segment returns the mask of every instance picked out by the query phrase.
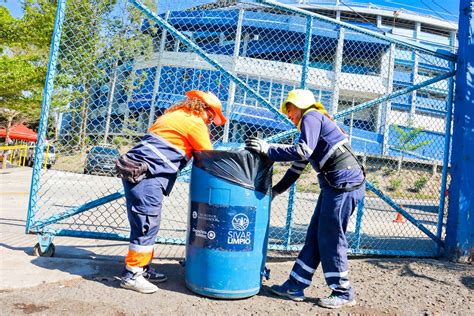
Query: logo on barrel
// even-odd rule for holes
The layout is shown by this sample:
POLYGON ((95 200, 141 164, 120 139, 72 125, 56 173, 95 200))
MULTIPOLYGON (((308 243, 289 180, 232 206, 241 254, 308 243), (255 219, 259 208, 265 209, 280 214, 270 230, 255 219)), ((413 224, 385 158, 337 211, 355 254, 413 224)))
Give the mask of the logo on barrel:
POLYGON ((228 231, 227 242, 230 245, 250 245, 252 241, 252 232, 245 232, 250 223, 249 219, 247 215, 242 213, 239 213, 232 218, 232 225, 235 230, 228 231))
POLYGON ((239 231, 243 231, 248 227, 249 223, 249 219, 247 216, 247 215, 241 213, 236 215, 235 215, 232 220, 232 225, 234 229, 239 231))
POLYGON ((213 231, 208 231, 207 236, 207 237, 209 240, 213 240, 216 236, 215 232, 213 231))

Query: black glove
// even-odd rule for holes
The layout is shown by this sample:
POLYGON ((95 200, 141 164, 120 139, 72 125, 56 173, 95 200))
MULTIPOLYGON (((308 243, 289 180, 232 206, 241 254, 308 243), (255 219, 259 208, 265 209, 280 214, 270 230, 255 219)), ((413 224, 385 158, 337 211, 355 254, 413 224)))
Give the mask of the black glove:
POLYGON ((148 165, 146 163, 142 162, 139 163, 129 159, 125 154, 124 156, 120 157, 116 162, 116 170, 118 174, 118 177, 122 178, 132 183, 137 183, 144 179, 146 175, 148 169, 148 165))
POLYGON ((270 146, 265 140, 255 137, 249 137, 245 142, 245 149, 255 152, 262 155, 268 155, 268 151, 270 147, 270 146))
POLYGON ((273 188, 272 187, 271 196, 272 202, 273 200, 276 196, 280 194, 279 192, 278 192, 273 188))

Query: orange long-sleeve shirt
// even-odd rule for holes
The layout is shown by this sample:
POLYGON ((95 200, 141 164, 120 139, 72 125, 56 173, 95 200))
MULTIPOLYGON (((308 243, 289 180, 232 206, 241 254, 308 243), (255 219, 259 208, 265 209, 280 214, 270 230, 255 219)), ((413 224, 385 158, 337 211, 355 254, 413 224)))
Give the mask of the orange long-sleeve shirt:
POLYGON ((210 139, 208 128, 201 117, 199 117, 183 109, 184 110, 177 110, 160 116, 150 128, 148 131, 166 139, 171 144, 179 148, 185 152, 187 158, 191 159, 193 151, 206 150, 212 150, 212 145, 210 139))

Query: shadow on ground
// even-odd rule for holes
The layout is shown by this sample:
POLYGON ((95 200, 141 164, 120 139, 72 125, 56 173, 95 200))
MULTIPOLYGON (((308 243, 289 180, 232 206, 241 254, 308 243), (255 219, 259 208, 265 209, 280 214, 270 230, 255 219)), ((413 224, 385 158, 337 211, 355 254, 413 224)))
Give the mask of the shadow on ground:
MULTIPOLYGON (((367 263, 371 264, 380 269, 389 271, 400 270, 399 274, 401 277, 406 276, 413 278, 426 280, 435 283, 451 286, 454 285, 442 279, 443 275, 439 277, 433 277, 422 273, 418 273, 413 269, 412 265, 423 265, 433 270, 438 269, 441 271, 462 271, 466 269, 466 264, 459 264, 443 259, 428 259, 424 258, 421 262, 418 258, 377 258, 372 260, 367 260, 367 263)), ((460 282, 468 288, 473 289, 474 287, 474 277, 463 277, 460 282)))

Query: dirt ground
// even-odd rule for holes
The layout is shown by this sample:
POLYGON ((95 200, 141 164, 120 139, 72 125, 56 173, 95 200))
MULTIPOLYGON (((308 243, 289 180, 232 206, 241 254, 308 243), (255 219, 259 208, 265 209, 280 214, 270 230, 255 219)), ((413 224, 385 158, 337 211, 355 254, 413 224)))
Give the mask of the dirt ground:
POLYGON ((307 301, 299 303, 273 296, 270 292, 268 286, 285 280, 292 266, 293 257, 270 257, 267 265, 271 270, 271 279, 265 282, 260 294, 247 299, 235 300, 218 300, 198 296, 186 289, 184 281, 184 270, 176 260, 155 260, 159 269, 168 275, 169 280, 159 285, 160 291, 151 295, 141 294, 120 288, 116 277, 121 272, 121 262, 100 263, 99 273, 68 281, 46 284, 31 288, 0 292, 0 301, 3 315, 20 315, 25 314, 48 315, 128 315, 181 314, 279 314, 362 315, 474 315, 474 266, 470 264, 460 264, 441 260, 409 258, 350 258, 351 283, 356 287, 358 306, 333 311, 321 308, 316 305, 316 298, 328 295, 328 290, 324 283, 321 270, 317 271, 311 287, 306 291, 307 301))
POLYGON ((157 255, 160 259, 154 259, 156 267, 168 275, 169 281, 159 285, 160 291, 150 295, 141 294, 120 288, 116 278, 121 272, 127 244, 61 237, 57 238, 56 256, 52 258, 38 258, 29 256, 32 245, 37 242, 36 237, 24 233, 30 178, 31 173, 26 168, 16 172, 5 173, 0 180, 0 251, 4 247, 0 260, 0 284, 4 285, 11 281, 16 285, 24 283, 25 279, 31 280, 38 276, 50 276, 56 273, 67 274, 68 281, 46 283, 33 287, 0 291, 0 315, 149 315, 164 314, 257 315, 266 314, 289 315, 474 315, 474 264, 460 264, 442 260, 414 258, 350 257, 350 277, 357 294, 358 305, 334 311, 321 308, 316 305, 317 298, 327 296, 329 291, 323 279, 321 269, 317 271, 312 285, 306 291, 307 301, 299 303, 273 296, 267 287, 286 280, 293 264, 296 253, 270 252, 267 265, 271 270, 271 279, 264 282, 261 293, 253 297, 234 301, 211 299, 199 296, 187 290, 184 280, 184 269, 178 263, 184 252, 183 246, 157 245, 157 255), (84 273, 84 266, 90 272, 84 273), (16 276, 12 278, 12 270, 16 276))

